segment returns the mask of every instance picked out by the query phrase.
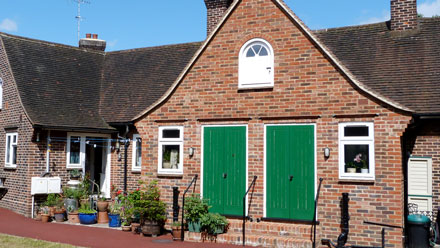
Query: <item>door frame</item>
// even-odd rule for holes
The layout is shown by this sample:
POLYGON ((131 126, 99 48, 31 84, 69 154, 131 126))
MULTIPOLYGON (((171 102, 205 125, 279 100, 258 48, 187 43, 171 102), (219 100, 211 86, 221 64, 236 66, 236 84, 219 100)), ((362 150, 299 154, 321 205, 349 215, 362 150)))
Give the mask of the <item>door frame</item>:
MULTIPOLYGON (((105 182, 106 180, 105 196, 106 198, 110 198, 110 194, 111 174, 111 135, 109 134, 91 133, 69 132, 68 131, 67 136, 67 137, 72 136, 80 136, 82 141, 84 136, 84 143, 87 136, 88 137, 95 137, 107 139, 107 141, 103 144, 107 144, 103 147, 103 151, 107 152, 106 171, 105 170, 106 177, 105 182)), ((81 169, 84 176, 85 174, 85 163, 86 151, 85 147, 80 149, 80 155, 81 169)), ((66 145, 66 157, 67 155, 67 143, 66 145)), ((69 158, 67 156, 67 163, 69 158)), ((102 188, 101 191, 103 191, 102 188)))
MULTIPOLYGON (((263 165, 264 163, 263 174, 264 179, 263 186, 263 218, 267 218, 267 160, 267 135, 267 127, 270 126, 313 126, 314 130, 314 199, 315 199, 317 191, 317 130, 316 126, 317 127, 316 123, 264 123, 264 152, 263 165)), ((318 215, 316 218, 318 219, 318 215)))
MULTIPOLYGON (((200 185, 200 195, 203 199, 203 186, 204 158, 204 131, 205 127, 245 127, 246 129, 246 151, 245 156, 246 162, 245 166, 246 166, 245 170, 246 172, 245 185, 246 185, 244 190, 246 191, 248 186, 249 181, 248 180, 248 148, 249 150, 248 141, 248 124, 215 124, 211 125, 201 125, 201 156, 200 185)), ((246 215, 248 215, 248 196, 246 196, 246 215)))

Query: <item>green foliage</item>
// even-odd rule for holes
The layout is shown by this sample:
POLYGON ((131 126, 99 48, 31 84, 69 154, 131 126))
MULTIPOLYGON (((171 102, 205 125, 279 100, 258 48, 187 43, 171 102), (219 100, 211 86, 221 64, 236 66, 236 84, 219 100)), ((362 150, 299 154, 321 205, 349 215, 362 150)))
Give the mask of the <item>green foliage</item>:
POLYGON ((346 162, 346 167, 349 168, 356 168, 356 164, 355 166, 354 162, 348 162, 347 164, 346 162))
POLYGON ((78 189, 67 187, 63 187, 63 196, 66 198, 79 200, 81 198, 82 194, 80 190, 78 189))
POLYGON ((70 205, 68 206, 67 207, 67 212, 70 213, 74 212, 75 208, 71 205, 70 205))
POLYGON ((227 221, 226 217, 216 213, 208 213, 204 215, 200 218, 201 224, 201 230, 206 232, 209 234, 215 234, 219 230, 223 231, 226 225, 228 225, 228 221, 227 221))
POLYGON ((48 206, 45 206, 40 209, 41 214, 45 214, 45 215, 49 214, 50 211, 48 206))
POLYGON ((192 194, 192 196, 190 197, 185 198, 185 210, 184 217, 187 222, 196 222, 201 219, 202 216, 208 213, 209 207, 208 203, 206 199, 201 199, 199 194, 192 194))
POLYGON ((143 186, 143 190, 139 190, 135 191, 131 197, 132 204, 133 208, 133 214, 139 214, 142 223, 145 221, 153 221, 157 222, 162 223, 166 220, 166 204, 160 200, 160 192, 157 181, 153 181, 147 185, 144 185, 142 181, 141 186, 143 186))
POLYGON ((91 207, 87 204, 83 204, 78 210, 78 213, 87 214, 93 214, 97 212, 96 210, 89 208, 91 207))
POLYGON ((121 214, 122 210, 122 203, 120 202, 112 202, 109 207, 109 210, 110 214, 121 214))
POLYGON ((52 207, 58 206, 60 203, 61 202, 62 204, 62 199, 60 195, 58 194, 48 194, 46 201, 42 204, 45 206, 52 207))
POLYGON ((173 222, 171 226, 174 227, 181 227, 181 223, 179 222, 173 222))
POLYGON ((73 178, 77 178, 81 177, 82 173, 79 169, 72 169, 74 170, 70 170, 70 177, 73 178))
POLYGON ((90 178, 90 175, 88 173, 82 180, 80 184, 79 183, 78 192, 78 199, 81 199, 88 198, 90 194, 90 183, 88 179, 90 178))

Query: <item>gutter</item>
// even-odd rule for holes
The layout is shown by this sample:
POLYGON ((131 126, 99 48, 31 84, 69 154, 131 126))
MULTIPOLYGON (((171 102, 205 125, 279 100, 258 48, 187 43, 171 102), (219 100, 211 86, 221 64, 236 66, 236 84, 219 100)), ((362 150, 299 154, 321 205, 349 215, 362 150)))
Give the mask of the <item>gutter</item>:
POLYGON ((420 114, 413 114, 414 119, 425 120, 436 120, 440 119, 440 113, 422 113, 420 114))
POLYGON ((77 127, 70 127, 56 126, 42 125, 38 124, 34 124, 33 126, 34 130, 36 128, 44 130, 66 131, 77 132, 87 132, 100 133, 111 134, 119 132, 115 129, 97 128, 77 127))

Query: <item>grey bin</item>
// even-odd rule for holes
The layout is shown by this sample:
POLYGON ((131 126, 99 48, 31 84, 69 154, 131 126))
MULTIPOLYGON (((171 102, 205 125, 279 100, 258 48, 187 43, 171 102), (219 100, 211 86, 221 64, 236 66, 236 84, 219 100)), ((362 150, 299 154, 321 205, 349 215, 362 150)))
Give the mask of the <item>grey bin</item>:
POLYGON ((430 219, 426 216, 419 214, 408 215, 408 242, 409 248, 429 248, 430 246, 429 242, 430 230, 430 219))

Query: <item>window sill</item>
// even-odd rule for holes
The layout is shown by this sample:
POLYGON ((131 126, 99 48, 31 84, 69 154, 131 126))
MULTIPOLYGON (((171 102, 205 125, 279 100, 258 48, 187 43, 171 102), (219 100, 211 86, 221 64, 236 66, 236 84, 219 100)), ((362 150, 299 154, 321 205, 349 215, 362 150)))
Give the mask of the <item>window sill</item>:
POLYGON ((17 166, 5 166, 4 169, 7 170, 13 170, 17 169, 17 166))
POLYGON ((165 177, 172 178, 183 178, 183 173, 170 173, 158 172, 157 177, 163 177, 167 178, 165 177))
POLYGON ((141 169, 140 168, 138 169, 132 169, 131 172, 136 174, 140 174, 141 173, 141 169))
POLYGON ((373 184, 375 183, 375 179, 369 178, 339 178, 338 182, 341 183, 354 183, 369 184, 373 184))
POLYGON ((240 86, 238 87, 238 91, 242 91, 259 90, 270 90, 274 88, 274 86, 272 85, 258 85, 254 86, 240 86))

